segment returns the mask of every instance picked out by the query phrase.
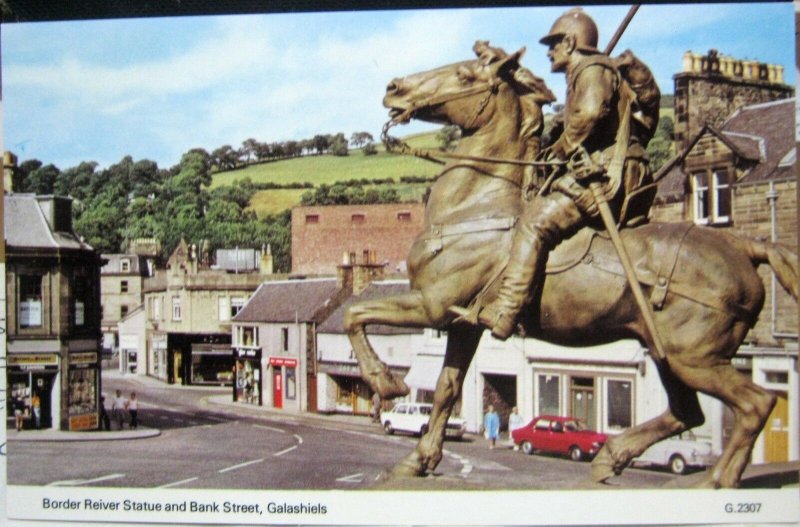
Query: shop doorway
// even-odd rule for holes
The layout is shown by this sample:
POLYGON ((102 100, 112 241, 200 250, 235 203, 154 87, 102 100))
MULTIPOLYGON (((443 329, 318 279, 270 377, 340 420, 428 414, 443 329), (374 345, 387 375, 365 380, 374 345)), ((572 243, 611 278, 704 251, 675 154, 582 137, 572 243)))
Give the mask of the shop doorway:
POLYGON ((774 392, 777 397, 776 405, 770 415, 764 428, 765 448, 765 462, 769 463, 774 462, 783 462, 788 461, 789 419, 788 402, 788 398, 786 392, 774 392))
POLYGON ((283 409, 282 374, 282 373, 280 368, 275 368, 273 372, 273 408, 283 409))
POLYGON ((594 378, 588 377, 572 377, 570 381, 570 416, 583 420, 587 427, 593 430, 597 430, 594 378))
POLYGON ((56 373, 44 371, 15 371, 10 369, 8 375, 8 416, 13 418, 15 409, 20 409, 25 417, 23 424, 24 429, 33 429, 37 428, 48 429, 53 427, 53 389, 56 373), (34 409, 37 399, 39 407, 39 421, 37 426, 34 409))
POLYGON ((515 375, 484 374, 483 407, 485 412, 489 405, 493 405, 500 418, 501 424, 501 430, 507 429, 508 417, 513 407, 517 405, 516 395, 517 391, 517 379, 515 375))

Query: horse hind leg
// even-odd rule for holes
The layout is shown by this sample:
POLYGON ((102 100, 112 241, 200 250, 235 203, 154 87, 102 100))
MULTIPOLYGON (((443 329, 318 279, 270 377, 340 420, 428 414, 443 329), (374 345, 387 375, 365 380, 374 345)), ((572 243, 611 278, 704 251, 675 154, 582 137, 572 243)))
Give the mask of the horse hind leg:
POLYGON ((421 437, 414 451, 393 468, 392 474, 396 476, 424 476, 426 472, 435 470, 443 456, 443 445, 446 433, 446 426, 454 406, 460 395, 463 385, 464 378, 478 346, 483 330, 477 327, 458 325, 450 328, 443 368, 437 381, 432 411, 429 419, 427 432, 421 437))
POLYGON ((701 487, 720 488, 735 488, 739 486, 741 477, 748 462, 755 440, 762 429, 775 404, 776 397, 757 385, 740 373, 730 363, 705 368, 683 365, 674 368, 679 375, 690 385, 721 400, 733 411, 735 418, 733 431, 721 456, 705 480, 697 485, 701 487))
POLYGON ((659 372, 668 397, 669 409, 657 417, 629 429, 617 436, 612 436, 593 460, 591 474, 594 482, 603 482, 615 475, 620 475, 633 459, 641 455, 649 447, 659 441, 703 424, 704 418, 697 396, 697 392, 687 386, 671 372, 666 364, 659 364, 659 372))

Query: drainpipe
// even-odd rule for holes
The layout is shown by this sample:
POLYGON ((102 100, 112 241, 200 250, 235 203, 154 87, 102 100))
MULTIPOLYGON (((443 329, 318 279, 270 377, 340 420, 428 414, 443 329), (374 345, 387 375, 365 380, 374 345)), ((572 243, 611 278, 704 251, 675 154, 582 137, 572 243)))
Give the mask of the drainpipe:
MULTIPOLYGON (((798 334, 781 332, 777 331, 777 318, 778 314, 777 301, 777 289, 778 285, 774 270, 771 274, 771 331, 773 338, 798 338, 798 334)), ((775 189, 774 182, 770 181, 769 185, 769 189, 766 196, 770 209, 770 241, 777 244, 777 210, 776 205, 778 197, 778 193, 775 189)))

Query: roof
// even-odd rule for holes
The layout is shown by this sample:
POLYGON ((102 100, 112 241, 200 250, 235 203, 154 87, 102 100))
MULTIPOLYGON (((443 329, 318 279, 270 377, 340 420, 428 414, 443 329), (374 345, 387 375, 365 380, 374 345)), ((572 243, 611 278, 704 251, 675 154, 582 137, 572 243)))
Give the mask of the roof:
POLYGON ((47 249, 60 250, 67 249, 92 251, 92 247, 82 241, 72 232, 57 232, 52 230, 40 205, 40 201, 49 197, 23 193, 13 193, 4 195, 4 234, 7 247, 12 248, 20 248, 47 249))
POLYGON ((148 271, 145 258, 134 254, 103 254, 100 256, 108 262, 101 268, 101 274, 120 274, 133 275, 148 276, 148 271), (129 270, 123 272, 121 262, 126 259, 129 261, 129 270))
POLYGON ((270 281, 263 282, 238 314, 233 318, 233 322, 285 322, 320 322, 321 313, 326 313, 333 303, 338 302, 341 295, 341 290, 337 285, 336 278, 326 278, 322 279, 270 281))
POLYGON ((688 146, 661 168, 655 176, 660 179, 657 200, 663 202, 682 198, 687 191, 686 182, 687 175, 682 168, 682 162, 703 135, 712 134, 725 144, 739 158, 753 165, 737 182, 737 184, 762 182, 794 177, 795 125, 795 98, 775 101, 747 106, 736 111, 717 129, 708 125, 697 133, 688 146))
MULTIPOLYGON (((329 333, 340 334, 344 333, 344 315, 347 308, 353 304, 367 300, 373 300, 410 292, 409 280, 387 280, 373 282, 360 294, 349 298, 322 323, 317 327, 317 333, 329 333)), ((399 327, 384 325, 370 325, 367 330, 368 334, 381 335, 416 334, 420 334, 423 330, 419 328, 399 327)))

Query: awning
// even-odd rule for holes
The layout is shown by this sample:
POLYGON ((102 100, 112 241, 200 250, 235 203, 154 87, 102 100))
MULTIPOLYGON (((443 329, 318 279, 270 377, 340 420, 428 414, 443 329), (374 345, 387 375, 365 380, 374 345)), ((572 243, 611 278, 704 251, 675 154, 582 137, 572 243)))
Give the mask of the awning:
POLYGON ((433 356, 427 355, 418 355, 413 358, 410 370, 404 380, 407 385, 414 388, 434 391, 438 378, 443 366, 443 355, 437 355, 433 356))

